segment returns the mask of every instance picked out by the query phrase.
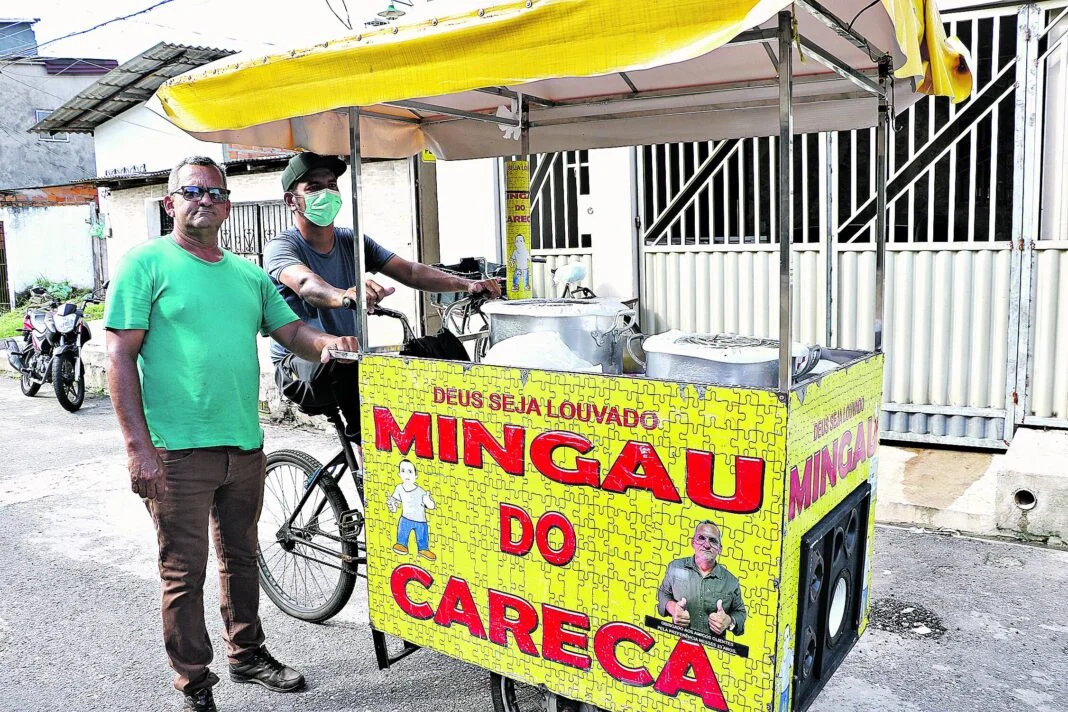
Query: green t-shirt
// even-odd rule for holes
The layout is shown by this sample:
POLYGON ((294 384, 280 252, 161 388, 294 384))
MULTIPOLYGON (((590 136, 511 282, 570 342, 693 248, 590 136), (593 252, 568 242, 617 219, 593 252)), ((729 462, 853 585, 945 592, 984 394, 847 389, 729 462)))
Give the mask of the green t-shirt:
POLYGON ((172 450, 221 446, 255 449, 263 446, 263 433, 258 420, 259 371, 256 332, 267 334, 298 319, 260 267, 224 251, 222 260, 212 264, 185 251, 168 235, 132 249, 124 258, 110 286, 106 302, 104 325, 108 329, 146 329, 138 361, 147 426, 155 446, 172 450))

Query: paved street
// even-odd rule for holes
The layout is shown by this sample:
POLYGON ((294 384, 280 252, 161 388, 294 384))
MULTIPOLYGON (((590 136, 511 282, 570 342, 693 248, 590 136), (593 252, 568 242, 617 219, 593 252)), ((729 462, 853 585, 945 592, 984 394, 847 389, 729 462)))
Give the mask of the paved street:
MULTIPOLYGON (((77 415, 63 412, 47 387, 33 400, 22 397, 16 381, 0 375, 0 681, 0 711, 123 710, 142 712, 176 709, 180 698, 172 689, 159 632, 158 591, 153 532, 144 507, 129 490, 120 435, 108 399, 91 395, 77 415)), ((812 709, 818 712, 1000 712, 1068 710, 1068 606, 1063 602, 1068 578, 1068 553, 1004 543, 878 528, 874 590, 879 628, 866 635, 812 709), (921 621, 927 634, 912 632, 921 621)), ((311 684, 305 693, 283 696, 225 681, 216 689, 220 710, 394 711, 491 710, 486 673, 431 652, 421 652, 386 673, 376 671, 367 621, 366 598, 359 588, 346 610, 327 625, 311 626, 284 616, 264 598, 263 617, 272 652, 305 672, 311 684)), ((266 448, 298 447, 321 457, 332 449, 332 440, 319 433, 270 427, 266 448)), ((216 651, 222 650, 215 578, 209 575, 207 608, 216 651)))

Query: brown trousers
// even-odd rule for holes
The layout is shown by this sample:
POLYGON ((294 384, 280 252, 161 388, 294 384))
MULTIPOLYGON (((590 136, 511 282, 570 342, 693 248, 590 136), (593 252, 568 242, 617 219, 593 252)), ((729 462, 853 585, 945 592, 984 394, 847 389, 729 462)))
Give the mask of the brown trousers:
POLYGON ((163 638, 171 666, 176 674, 174 686, 182 692, 194 692, 218 683, 218 677, 208 669, 214 655, 205 624, 203 592, 207 564, 209 523, 218 561, 220 581, 220 609, 225 628, 226 653, 231 662, 263 645, 264 636, 258 614, 259 592, 257 557, 257 525, 263 500, 266 459, 262 450, 246 451, 231 447, 159 451, 166 469, 167 495, 163 501, 145 500, 157 529, 162 595, 163 638))

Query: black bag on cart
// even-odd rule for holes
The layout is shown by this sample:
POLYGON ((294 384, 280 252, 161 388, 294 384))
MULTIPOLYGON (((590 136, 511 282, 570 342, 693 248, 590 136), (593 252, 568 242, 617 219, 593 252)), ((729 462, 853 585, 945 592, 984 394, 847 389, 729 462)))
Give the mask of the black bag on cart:
POLYGON ((443 328, 438 334, 415 339, 407 343, 401 351, 401 355, 442 360, 448 360, 470 362, 470 357, 461 341, 450 331, 443 328))

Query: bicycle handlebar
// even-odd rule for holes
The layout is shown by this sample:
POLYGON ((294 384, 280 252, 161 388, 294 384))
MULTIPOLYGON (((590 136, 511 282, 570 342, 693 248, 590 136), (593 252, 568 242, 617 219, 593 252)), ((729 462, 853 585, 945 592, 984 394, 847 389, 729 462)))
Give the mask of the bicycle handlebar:
MULTIPOLYGON (((392 318, 401 322, 403 333, 403 337, 406 342, 414 339, 415 335, 405 314, 399 311, 379 306, 375 306, 373 310, 369 311, 369 315, 382 316, 392 318)), ((354 300, 348 297, 343 297, 342 302, 344 308, 354 310, 359 307, 354 300)))

